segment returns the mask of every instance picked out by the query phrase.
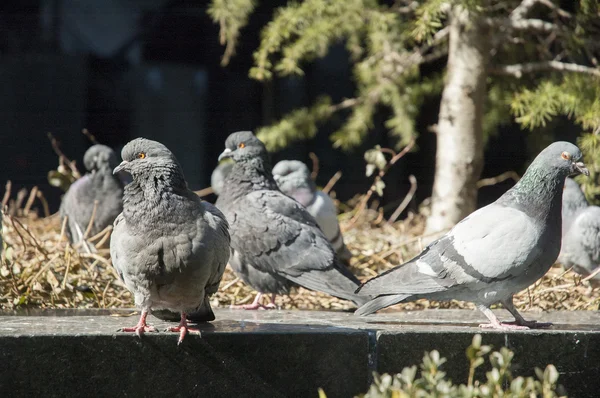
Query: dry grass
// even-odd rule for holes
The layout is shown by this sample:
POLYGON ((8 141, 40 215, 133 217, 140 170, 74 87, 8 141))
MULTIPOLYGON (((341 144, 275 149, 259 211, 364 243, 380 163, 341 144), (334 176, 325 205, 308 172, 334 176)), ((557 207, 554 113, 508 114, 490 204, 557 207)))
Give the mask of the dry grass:
MULTIPOLYGON (((38 192, 28 208, 16 206, 14 200, 11 208, 7 208, 3 222, 3 236, 5 243, 0 270, 0 309, 33 308, 100 308, 133 307, 132 296, 117 278, 111 265, 107 245, 109 229, 90 239, 91 243, 98 246, 97 253, 87 253, 81 248, 71 246, 64 235, 58 216, 39 217, 34 206, 43 207, 38 192)), ((387 224, 378 211, 364 210, 358 218, 351 211, 340 216, 347 244, 353 253, 352 269, 363 281, 409 259, 422 249, 421 235, 423 224, 423 216, 413 215, 392 225, 387 224)), ((569 270, 565 272, 557 264, 546 276, 516 298, 518 308, 524 310, 598 310, 600 302, 600 289, 594 288, 587 282, 582 282, 580 276, 569 270)), ((352 305, 324 294, 299 289, 288 296, 279 296, 276 303, 284 309, 350 309, 352 305)), ((223 307, 250 302, 254 296, 253 290, 237 279, 228 268, 223 279, 220 290, 213 298, 213 305, 223 307)), ((437 303, 424 300, 398 305, 393 309, 460 308, 473 308, 473 304, 460 302, 437 303)))

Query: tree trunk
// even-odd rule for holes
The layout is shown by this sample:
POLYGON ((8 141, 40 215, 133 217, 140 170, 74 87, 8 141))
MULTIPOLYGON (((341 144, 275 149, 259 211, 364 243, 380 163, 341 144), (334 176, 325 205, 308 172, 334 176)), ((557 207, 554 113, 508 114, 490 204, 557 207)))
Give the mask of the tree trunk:
POLYGON ((477 195, 476 183, 479 179, 483 164, 483 143, 482 122, 486 90, 487 66, 490 50, 488 29, 477 21, 476 17, 461 7, 456 5, 451 14, 447 75, 442 97, 437 130, 437 142, 435 176, 433 189, 431 214, 427 221, 425 233, 432 234, 449 229, 462 219, 475 210, 477 195))

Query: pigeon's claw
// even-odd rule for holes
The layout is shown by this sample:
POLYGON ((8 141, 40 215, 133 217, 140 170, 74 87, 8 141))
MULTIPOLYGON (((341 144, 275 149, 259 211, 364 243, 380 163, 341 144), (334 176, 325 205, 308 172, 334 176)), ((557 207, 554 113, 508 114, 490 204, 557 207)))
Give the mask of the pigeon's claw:
POLYGON ((142 334, 146 332, 155 332, 157 331, 155 327, 150 325, 146 325, 142 326, 138 324, 139 325, 137 325, 133 327, 125 327, 120 329, 121 332, 135 332, 140 338, 142 334))
POLYGON ((185 313, 181 313, 181 320, 178 326, 174 327, 167 328, 166 331, 173 332, 178 332, 179 334, 178 343, 176 344, 180 345, 183 341, 187 333, 192 333, 200 335, 201 333, 200 329, 196 328, 192 328, 188 325, 185 313))
POLYGON ((277 308, 274 302, 274 294, 270 297, 271 302, 266 305, 261 304, 260 301, 263 295, 264 294, 260 293, 256 295, 254 300, 251 304, 239 305, 231 305, 229 309, 234 309, 255 310, 264 309, 266 310, 271 309, 275 309, 277 308))
POLYGON ((119 331, 124 332, 135 332, 140 338, 144 332, 155 332, 157 331, 155 327, 147 324, 146 320, 148 313, 146 310, 143 310, 137 325, 133 327, 125 327, 120 329, 119 331))

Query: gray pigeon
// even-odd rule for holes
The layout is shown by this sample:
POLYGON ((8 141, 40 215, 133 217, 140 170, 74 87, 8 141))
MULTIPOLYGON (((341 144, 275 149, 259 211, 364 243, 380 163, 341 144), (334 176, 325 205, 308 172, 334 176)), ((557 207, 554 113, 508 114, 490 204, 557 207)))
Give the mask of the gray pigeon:
POLYGON ((575 219, 576 214, 589 206, 584 194, 577 183, 572 178, 566 178, 563 194, 562 207, 562 234, 563 238, 575 219))
POLYGON ((343 261, 348 261, 352 256, 344 243, 337 216, 337 210, 332 200, 328 195, 317 189, 316 185, 312 179, 308 168, 303 162, 295 160, 284 160, 277 163, 273 168, 273 176, 280 190, 303 205, 314 218, 321 229, 336 251, 339 258, 343 261))
POLYGON ((268 154, 262 142, 248 130, 231 134, 227 139, 225 149, 218 159, 231 158, 235 162, 216 204, 225 214, 231 226, 231 255, 229 264, 240 278, 259 292, 252 304, 239 307, 245 309, 274 308, 274 294, 287 294, 293 286, 298 285, 361 304, 368 299, 354 294, 359 282, 353 274, 340 264, 331 245, 317 225, 315 220, 302 205, 279 191, 271 173, 271 167, 268 154), (265 307, 259 303, 263 293, 271 293, 271 305, 265 307))
POLYGON ((460 222, 446 234, 426 247, 423 252, 408 262, 392 269, 364 283, 357 291, 375 297, 357 310, 356 315, 366 315, 397 303, 423 298, 442 301, 455 299, 474 302, 491 323, 480 326, 501 329, 527 329, 536 323, 524 320, 513 305, 513 294, 529 286, 544 275, 556 260, 560 250, 561 240, 561 201, 565 178, 570 174, 589 173, 580 159, 582 154, 575 145, 565 142, 556 142, 544 149, 536 158, 518 183, 495 202, 474 212, 460 222), (489 307, 499 301, 515 318, 515 323, 501 323, 489 307))
MULTIPOLYGON (((577 272, 585 276, 591 275, 600 264, 600 207, 596 206, 590 206, 579 186, 573 179, 566 179, 565 188, 563 195, 563 238, 561 250, 558 261, 566 267, 572 267, 577 272), (569 227, 565 229, 564 224, 568 222, 569 227)), ((600 275, 596 274, 593 278, 595 285, 600 281, 600 275)))
POLYGON ((98 144, 89 148, 84 155, 84 165, 89 172, 73 183, 63 197, 60 208, 61 222, 67 217, 66 235, 73 244, 81 241, 88 226, 94 210, 95 202, 97 201, 96 210, 88 237, 95 235, 111 225, 122 210, 123 182, 118 176, 113 175, 112 170, 117 166, 118 162, 115 152, 107 146, 98 144))
POLYGON ((211 186, 214 194, 218 196, 223 189, 223 185, 225 181, 233 166, 233 162, 229 161, 224 161, 219 163, 219 164, 213 171, 211 175, 211 186))
POLYGON ((208 297, 217 291, 229 257, 229 246, 230 240, 227 221, 221 212, 189 190, 180 165, 174 155, 163 145, 155 141, 139 138, 128 143, 122 150, 123 161, 113 172, 126 171, 132 176, 133 181, 125 187, 123 212, 116 218, 110 248, 113 265, 128 289, 132 292, 136 304, 143 311, 136 327, 122 329, 123 331, 140 333, 156 330, 145 323, 147 315, 152 309, 165 309, 180 313, 180 325, 168 330, 180 332, 179 343, 184 339, 186 332, 198 331, 187 326, 187 313, 194 313, 194 321, 210 321, 215 319, 208 297))

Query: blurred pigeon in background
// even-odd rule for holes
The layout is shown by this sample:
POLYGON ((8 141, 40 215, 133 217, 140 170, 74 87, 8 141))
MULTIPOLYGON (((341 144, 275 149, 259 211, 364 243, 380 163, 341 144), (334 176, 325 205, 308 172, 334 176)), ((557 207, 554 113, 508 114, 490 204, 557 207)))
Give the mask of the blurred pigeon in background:
POLYGON ((592 278, 594 286, 600 283, 600 274, 594 272, 600 265, 600 207, 589 205, 578 184, 573 179, 567 179, 563 196, 563 238, 561 250, 558 261, 566 268, 572 267, 577 272, 585 276, 596 274, 592 278), (568 222, 568 228, 564 227, 568 222))
POLYGON ((565 185, 563 192, 562 209, 562 234, 563 238, 579 212, 589 206, 584 194, 577 183, 572 178, 566 178, 565 185))
POLYGON ((273 168, 273 176, 280 190, 287 195, 293 198, 305 207, 314 218, 321 229, 336 251, 339 259, 346 262, 352 257, 344 242, 337 217, 337 210, 333 201, 328 194, 318 190, 315 183, 312 179, 308 168, 303 162, 295 160, 284 160, 277 163, 273 168))
POLYGON ((227 221, 221 212, 189 190, 179 163, 173 154, 163 144, 139 137, 127 144, 122 151, 123 161, 113 172, 127 171, 134 180, 125 187, 123 211, 116 220, 110 246, 113 265, 128 289, 133 293, 136 305, 143 310, 138 324, 122 331, 141 333, 155 330, 146 323, 147 314, 153 309, 165 309, 180 313, 180 325, 168 330, 180 333, 179 344, 188 332, 196 330, 187 325, 187 314, 193 313, 193 321, 210 321, 215 319, 208 297, 217 291, 229 257, 229 237, 227 221))
MULTIPOLYGON (((123 186, 123 180, 111 173, 118 163, 116 153, 110 148, 104 145, 97 144, 90 147, 84 155, 84 164, 88 172, 72 184, 63 197, 59 211, 62 223, 67 216, 67 226, 65 230, 68 239, 73 243, 81 242, 93 216, 91 227, 86 237, 92 237, 111 225, 122 210, 123 186)), ((90 248, 84 243, 84 247, 90 248)))
POLYGON ((579 162, 582 154, 575 145, 565 142, 556 142, 544 149, 534 160, 518 183, 495 202, 476 211, 464 219, 446 234, 426 247, 423 252, 408 262, 381 274, 362 285, 358 292, 376 297, 356 311, 356 315, 368 315, 380 309, 405 301, 410 301, 422 298, 443 301, 455 299, 474 302, 491 323, 479 326, 500 329, 526 329, 535 325, 535 321, 530 322, 523 319, 513 304, 513 294, 529 286, 543 276, 557 259, 561 244, 561 210, 563 187, 567 176, 580 173, 589 174, 583 163, 579 162), (501 323, 489 307, 499 301, 516 318, 514 323, 501 323))
POLYGON ((218 196, 223 189, 223 185, 226 179, 228 174, 230 173, 233 166, 233 161, 221 161, 218 165, 213 171, 211 175, 211 186, 214 194, 218 196))
POLYGON ((235 162, 216 204, 225 214, 230 223, 231 241, 231 255, 229 264, 240 278, 259 292, 252 304, 240 307, 245 309, 274 308, 274 294, 287 294, 293 286, 299 285, 309 289, 319 291, 360 304, 368 299, 354 294, 359 282, 356 277, 340 264, 331 245, 307 210, 293 199, 280 192, 272 176, 268 154, 262 142, 249 131, 242 131, 230 135, 225 142, 225 149, 218 159, 231 158, 235 162), (265 307, 259 303, 263 293, 271 293, 271 304, 265 307))

